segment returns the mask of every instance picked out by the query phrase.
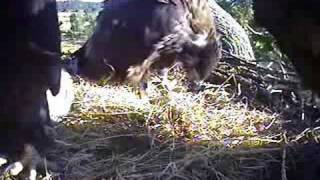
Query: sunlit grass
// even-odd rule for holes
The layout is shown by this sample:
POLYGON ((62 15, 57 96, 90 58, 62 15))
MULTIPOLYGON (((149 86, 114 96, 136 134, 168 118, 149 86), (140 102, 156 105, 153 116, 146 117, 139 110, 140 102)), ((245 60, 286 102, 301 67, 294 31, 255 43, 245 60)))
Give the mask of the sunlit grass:
MULTIPOLYGON (((93 179, 103 177, 125 179, 166 179, 171 177, 207 179, 213 177, 224 180, 234 179, 235 180, 244 179, 257 173, 262 173, 269 163, 278 161, 272 156, 281 151, 284 144, 291 140, 296 141, 305 138, 307 133, 293 137, 286 137, 284 132, 281 128, 281 115, 268 111, 263 111, 236 100, 230 90, 228 83, 215 85, 210 88, 199 93, 189 93, 184 85, 183 73, 171 72, 168 81, 162 81, 160 76, 153 76, 149 82, 146 96, 141 98, 135 94, 131 85, 126 83, 120 84, 103 81, 96 84, 84 80, 80 78, 74 78, 75 99, 68 115, 61 117, 62 121, 61 139, 68 143, 69 147, 57 149, 55 153, 66 162, 65 174, 71 178, 77 177, 93 179)), ((73 52, 80 46, 75 46, 73 42, 62 42, 63 52, 73 52)))
MULTIPOLYGON (((239 145, 246 141, 263 141, 265 145, 264 139, 270 139, 271 143, 280 131, 277 121, 277 115, 268 113, 253 109, 248 108, 246 104, 232 101, 232 95, 225 91, 223 87, 212 88, 196 94, 186 91, 182 85, 176 84, 178 91, 170 91, 163 87, 160 82, 156 83, 149 82, 148 97, 141 98, 133 92, 131 86, 127 85, 111 85, 100 86, 81 80, 75 85, 76 89, 76 100, 74 103, 72 112, 73 118, 88 123, 96 123, 95 121, 107 121, 118 118, 124 121, 136 123, 137 122, 146 127, 160 137, 167 138, 175 138, 189 142, 198 142, 203 140, 218 142, 227 146, 234 146, 239 145)), ((160 80, 155 78, 153 82, 160 80)), ((72 122, 72 119, 67 120, 72 122)))

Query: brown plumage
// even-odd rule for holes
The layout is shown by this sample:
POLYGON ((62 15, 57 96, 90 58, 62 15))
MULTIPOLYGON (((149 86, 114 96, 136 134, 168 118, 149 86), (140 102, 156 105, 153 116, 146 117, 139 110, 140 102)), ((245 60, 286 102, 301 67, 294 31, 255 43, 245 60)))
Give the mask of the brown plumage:
POLYGON ((169 66, 176 61, 180 62, 186 70, 188 78, 191 82, 198 82, 207 78, 220 59, 220 44, 213 18, 207 0, 110 0, 105 3, 104 10, 100 12, 97 21, 97 25, 93 34, 81 49, 74 54, 79 63, 79 70, 78 74, 93 80, 99 79, 107 74, 111 66, 115 69, 115 79, 119 79, 119 76, 133 81, 139 83, 143 80, 151 69, 169 66))
POLYGON ((184 1, 184 2, 186 10, 187 8, 186 15, 187 13, 187 18, 194 33, 198 34, 201 33, 208 33, 208 38, 210 39, 211 38, 212 39, 216 37, 216 28, 212 17, 213 17, 207 0, 188 0, 184 1))
MULTIPOLYGON (((127 78, 137 84, 142 82, 147 76, 149 74, 150 68, 155 62, 161 59, 161 55, 168 54, 181 53, 183 44, 193 40, 189 39, 193 36, 198 36, 198 38, 206 38, 202 41, 213 41, 218 43, 220 37, 218 37, 214 21, 213 22, 211 11, 207 0, 179 0, 185 10, 183 15, 184 19, 183 24, 179 24, 175 27, 175 31, 168 35, 163 37, 160 42, 154 45, 154 50, 149 57, 144 60, 140 65, 132 66, 128 69, 128 73, 127 78)), ((221 54, 220 49, 216 51, 218 59, 221 59, 221 54)), ((196 79, 191 80, 199 80, 207 77, 196 79)), ((178 4, 176 0, 174 4, 178 4)))

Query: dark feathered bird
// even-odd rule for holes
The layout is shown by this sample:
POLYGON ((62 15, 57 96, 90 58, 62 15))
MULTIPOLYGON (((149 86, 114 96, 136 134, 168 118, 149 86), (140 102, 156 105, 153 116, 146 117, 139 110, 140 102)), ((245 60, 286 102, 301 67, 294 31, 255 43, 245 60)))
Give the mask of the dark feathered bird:
POLYGON ((140 82, 145 76, 153 64, 157 67, 170 65, 175 61, 181 62, 187 72, 188 78, 191 82, 197 82, 207 78, 220 59, 221 54, 220 49, 220 45, 213 17, 210 9, 207 0, 125 0, 121 1, 117 0, 110 0, 105 3, 104 10, 100 12, 97 21, 97 25, 93 34, 83 47, 76 53, 79 58, 79 72, 84 76, 93 79, 100 79, 112 66, 115 71, 116 77, 126 77, 135 82, 140 82))
POLYGON ((60 75, 61 71, 60 62, 60 35, 56 5, 55 0, 0 0, 1 23, 4 23, 0 31, 1 36, 0 45, 1 49, 0 58, 0 129, 0 162, 1 174, 8 172, 12 175, 18 175, 23 178, 24 174, 29 176, 29 179, 36 179, 36 173, 37 165, 41 164, 41 158, 45 156, 54 143, 54 133, 49 114, 46 92, 49 91, 54 95, 59 94, 60 84, 60 75), (27 173, 20 173, 22 171, 27 173))

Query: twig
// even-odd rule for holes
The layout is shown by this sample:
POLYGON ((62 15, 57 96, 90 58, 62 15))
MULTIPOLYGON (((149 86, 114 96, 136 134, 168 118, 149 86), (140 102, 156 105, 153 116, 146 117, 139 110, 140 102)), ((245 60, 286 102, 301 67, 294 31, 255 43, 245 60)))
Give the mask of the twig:
POLYGON ((294 140, 292 140, 292 142, 296 142, 305 136, 306 133, 310 131, 310 128, 306 128, 306 129, 299 134, 298 134, 294 140))
POLYGON ((255 35, 264 36, 265 36, 265 33, 256 31, 248 25, 246 25, 247 29, 252 33, 255 35))
MULTIPOLYGON (((286 144, 283 149, 282 160, 282 169, 281 167, 282 180, 287 180, 286 169, 286 144)), ((288 142, 286 134, 286 133, 285 131, 283 135, 285 143, 287 144, 288 142)))

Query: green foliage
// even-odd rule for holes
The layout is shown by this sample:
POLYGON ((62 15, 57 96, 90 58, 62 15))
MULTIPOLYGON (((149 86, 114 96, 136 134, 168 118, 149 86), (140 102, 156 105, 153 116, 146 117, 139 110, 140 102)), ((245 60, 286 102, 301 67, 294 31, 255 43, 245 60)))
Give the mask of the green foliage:
POLYGON ((74 12, 69 16, 70 28, 70 29, 66 31, 66 36, 67 38, 76 39, 87 39, 92 33, 95 26, 95 21, 96 15, 95 13, 81 12, 74 12))
POLYGON ((98 2, 87 2, 76 0, 70 0, 66 1, 57 1, 58 11, 61 12, 77 11, 82 10, 89 12, 95 12, 100 10, 103 4, 104 3, 98 2))
POLYGON ((258 26, 254 20, 253 16, 254 12, 252 6, 252 0, 217 0, 217 2, 220 6, 234 17, 242 26, 246 31, 249 36, 255 55, 258 61, 262 61, 279 60, 283 58, 278 48, 275 44, 275 40, 265 29, 258 26))

